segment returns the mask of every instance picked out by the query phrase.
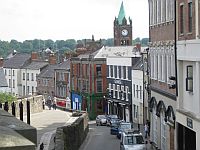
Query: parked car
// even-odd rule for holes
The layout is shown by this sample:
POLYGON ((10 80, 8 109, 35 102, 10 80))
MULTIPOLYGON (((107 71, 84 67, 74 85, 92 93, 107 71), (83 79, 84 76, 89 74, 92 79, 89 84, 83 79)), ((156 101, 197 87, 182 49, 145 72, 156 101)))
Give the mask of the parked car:
POLYGON ((106 125, 107 121, 107 117, 104 115, 98 115, 96 118, 96 123, 97 127, 99 125, 106 125))
POLYGON ((132 124, 128 122, 121 122, 118 129, 117 138, 120 139, 121 138, 121 134, 125 131, 123 130, 132 129, 132 124))
POLYGON ((107 126, 111 126, 111 120, 114 119, 118 119, 118 116, 116 115, 108 115, 107 118, 107 126))
POLYGON ((126 130, 122 133, 121 137, 120 148, 120 150, 146 150, 146 146, 142 135, 139 131, 130 130, 126 130))
POLYGON ((113 135, 117 135, 119 126, 119 122, 114 122, 116 123, 112 123, 112 125, 110 129, 110 134, 113 135))

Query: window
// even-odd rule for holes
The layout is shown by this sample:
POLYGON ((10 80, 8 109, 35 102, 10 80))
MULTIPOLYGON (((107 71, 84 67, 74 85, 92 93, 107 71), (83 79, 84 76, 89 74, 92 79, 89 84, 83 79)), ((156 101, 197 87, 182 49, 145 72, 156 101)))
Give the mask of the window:
POLYGON ((113 66, 113 76, 111 76, 115 78, 115 66, 113 66))
POLYGON ((13 78, 13 88, 15 88, 15 80, 13 78))
POLYGON ((23 96, 25 96, 25 85, 23 85, 23 96))
POLYGON ((113 84, 113 98, 115 98, 115 84, 113 84))
POLYGON ((23 80, 25 80, 25 73, 23 73, 23 80))
POLYGON ((32 86, 32 95, 34 92, 34 86, 32 86))
POLYGON ((15 76, 15 70, 13 70, 13 72, 12 76, 15 76))
POLYGON ((27 73, 27 81, 29 81, 29 73, 27 73))
POLYGON ((100 65, 96 65, 96 70, 97 76, 101 76, 102 74, 102 66, 100 65))
POLYGON ((180 8, 180 34, 183 34, 184 30, 184 14, 183 16, 184 10, 183 11, 184 5, 181 5, 180 8))
POLYGON ((34 81, 34 75, 35 74, 31 73, 31 80, 34 81))
POLYGON ((188 5, 188 32, 192 32, 192 2, 189 2, 188 5))
POLYGON ((135 84, 133 84, 133 94, 135 98, 135 84))
POLYGON ((193 66, 187 66, 187 71, 186 84, 186 91, 191 91, 192 93, 193 89, 193 66))
POLYGON ((121 66, 117 66, 117 78, 119 78, 119 67, 121 66))
POLYGON ((31 87, 27 86, 27 94, 31 93, 30 92, 30 88, 31 87))
POLYGON ((99 79, 96 81, 97 85, 97 92, 102 92, 102 81, 103 80, 99 79))
POLYGON ((138 99, 138 93, 139 89, 138 91, 138 85, 136 85, 136 94, 138 99))
POLYGON ((112 78, 113 76, 113 66, 110 66, 110 72, 112 78))
POLYGON ((121 99, 124 100, 124 86, 121 86, 121 99))
POLYGON ((11 88, 11 79, 9 79, 9 88, 11 88))
POLYGON ((7 74, 7 70, 5 68, 5 77, 7 74))
POLYGON ((11 76, 11 70, 9 70, 9 76, 11 76))
POLYGON ((142 99, 142 86, 140 86, 140 99, 142 99))
POLYGON ((126 79, 128 79, 128 66, 126 66, 126 79))

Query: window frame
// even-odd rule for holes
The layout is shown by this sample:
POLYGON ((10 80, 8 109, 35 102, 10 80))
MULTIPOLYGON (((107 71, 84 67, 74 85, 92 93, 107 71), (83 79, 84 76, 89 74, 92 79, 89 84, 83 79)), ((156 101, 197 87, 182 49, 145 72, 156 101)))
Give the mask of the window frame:
POLYGON ((186 91, 193 92, 193 66, 192 65, 188 65, 187 67, 186 65, 186 91))

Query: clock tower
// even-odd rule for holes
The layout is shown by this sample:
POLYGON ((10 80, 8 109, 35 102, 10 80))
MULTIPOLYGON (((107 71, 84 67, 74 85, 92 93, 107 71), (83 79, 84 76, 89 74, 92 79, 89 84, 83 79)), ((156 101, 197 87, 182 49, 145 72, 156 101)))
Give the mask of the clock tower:
POLYGON ((115 17, 114 24, 114 46, 128 46, 132 45, 132 21, 129 16, 128 22, 125 16, 124 5, 123 6, 123 1, 122 1, 120 9, 118 16, 118 18, 115 17))

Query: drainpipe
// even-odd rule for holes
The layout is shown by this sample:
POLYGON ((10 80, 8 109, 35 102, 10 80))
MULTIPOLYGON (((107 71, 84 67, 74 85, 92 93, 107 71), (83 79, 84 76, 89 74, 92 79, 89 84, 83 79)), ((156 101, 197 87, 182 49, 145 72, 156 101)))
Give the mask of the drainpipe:
POLYGON ((177 24, 176 26, 177 22, 177 18, 176 5, 176 0, 174 0, 174 48, 175 54, 174 52, 175 56, 175 70, 176 84, 176 97, 178 97, 178 81, 177 77, 178 79, 177 72, 177 35, 176 37, 177 33, 176 34, 177 30, 177 24))

